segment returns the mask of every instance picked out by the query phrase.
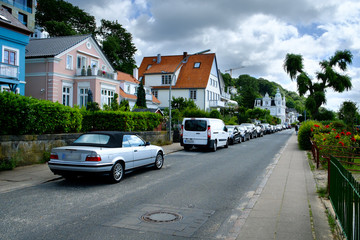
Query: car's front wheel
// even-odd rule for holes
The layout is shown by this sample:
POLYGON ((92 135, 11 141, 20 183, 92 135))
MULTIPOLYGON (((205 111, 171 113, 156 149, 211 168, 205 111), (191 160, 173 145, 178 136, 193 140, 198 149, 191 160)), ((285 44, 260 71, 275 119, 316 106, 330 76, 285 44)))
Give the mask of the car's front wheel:
POLYGON ((124 173, 124 169, 123 165, 119 162, 115 163, 110 173, 110 179, 113 183, 117 183, 120 182, 123 177, 124 173))
POLYGON ((156 157, 155 164, 155 169, 161 169, 163 167, 164 159, 163 154, 162 154, 159 152, 156 157))

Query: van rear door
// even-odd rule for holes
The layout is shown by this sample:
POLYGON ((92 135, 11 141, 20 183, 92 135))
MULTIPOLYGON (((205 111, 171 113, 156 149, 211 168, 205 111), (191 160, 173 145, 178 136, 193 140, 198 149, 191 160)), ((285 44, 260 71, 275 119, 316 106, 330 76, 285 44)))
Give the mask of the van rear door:
POLYGON ((193 145, 207 145, 207 129, 208 125, 207 120, 203 119, 186 119, 184 123, 183 130, 183 142, 184 144, 193 145))

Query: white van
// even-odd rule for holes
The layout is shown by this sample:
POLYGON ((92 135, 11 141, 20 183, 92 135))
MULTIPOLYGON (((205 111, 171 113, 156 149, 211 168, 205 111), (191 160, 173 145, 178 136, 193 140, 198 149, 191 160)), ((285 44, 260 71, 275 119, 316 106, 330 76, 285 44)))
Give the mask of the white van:
POLYGON ((229 137, 226 126, 223 121, 219 119, 205 118, 184 118, 181 128, 180 144, 183 146, 185 150, 189 150, 192 146, 199 147, 204 147, 210 149, 215 152, 219 146, 223 146, 226 148, 228 147, 229 137))

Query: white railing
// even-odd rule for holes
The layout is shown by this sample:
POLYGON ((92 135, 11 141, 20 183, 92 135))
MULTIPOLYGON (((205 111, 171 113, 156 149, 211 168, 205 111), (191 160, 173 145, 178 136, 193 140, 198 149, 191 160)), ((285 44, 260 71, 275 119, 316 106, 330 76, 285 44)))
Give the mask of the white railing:
POLYGON ((91 68, 91 74, 89 73, 87 68, 80 69, 76 69, 76 76, 97 76, 106 78, 114 80, 116 79, 116 77, 114 73, 110 73, 99 69, 100 68, 95 67, 93 68, 91 68))
POLYGON ((146 100, 148 101, 152 101, 152 94, 146 94, 146 100))
POLYGON ((11 65, 4 63, 0 63, 0 76, 3 76, 9 78, 13 78, 18 79, 19 72, 18 70, 18 66, 11 65))
POLYGON ((209 106, 212 107, 225 107, 225 102, 220 101, 216 100, 213 100, 209 101, 209 106))
POLYGON ((231 95, 227 93, 223 92, 221 95, 222 98, 225 99, 229 100, 231 97, 231 95))

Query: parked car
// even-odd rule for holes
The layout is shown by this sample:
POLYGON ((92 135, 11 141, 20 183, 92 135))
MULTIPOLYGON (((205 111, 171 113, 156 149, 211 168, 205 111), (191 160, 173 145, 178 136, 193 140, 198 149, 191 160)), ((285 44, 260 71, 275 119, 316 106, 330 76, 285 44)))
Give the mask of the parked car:
POLYGON ((251 139, 251 134, 250 132, 246 127, 242 126, 238 125, 240 126, 237 126, 238 129, 240 133, 241 138, 243 142, 247 141, 251 139))
POLYGON ((245 127, 249 130, 250 134, 250 138, 252 139, 257 137, 257 132, 255 128, 255 125, 250 123, 243 123, 239 125, 245 127))
POLYGON ((272 133, 271 125, 267 123, 263 123, 259 125, 259 126, 263 127, 264 133, 264 134, 268 134, 272 133))
POLYGON ((61 175, 66 178, 70 178, 77 175, 94 174, 99 174, 108 175, 111 181, 115 183, 120 182, 124 175, 125 171, 131 170, 140 167, 154 165, 154 169, 161 169, 164 163, 164 152, 162 148, 157 146, 151 145, 136 134, 125 132, 103 131, 101 132, 91 132, 83 134, 70 145, 61 147, 53 148, 51 152, 50 160, 48 163, 49 168, 54 174, 61 175))
POLYGON ((210 149, 215 152, 219 146, 228 147, 229 141, 229 135, 226 127, 223 121, 219 119, 209 118, 184 118, 181 128, 180 141, 181 146, 183 146, 185 150, 189 150, 193 147, 201 147, 205 148, 210 149))
POLYGON ((255 127, 257 133, 257 137, 263 137, 264 133, 264 128, 261 126, 258 125, 256 126, 255 127))
POLYGON ((241 138, 240 133, 237 127, 233 125, 229 125, 225 126, 227 127, 229 135, 229 144, 233 145, 235 143, 240 143, 242 139, 241 138))

